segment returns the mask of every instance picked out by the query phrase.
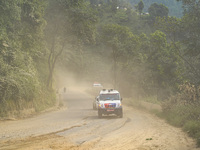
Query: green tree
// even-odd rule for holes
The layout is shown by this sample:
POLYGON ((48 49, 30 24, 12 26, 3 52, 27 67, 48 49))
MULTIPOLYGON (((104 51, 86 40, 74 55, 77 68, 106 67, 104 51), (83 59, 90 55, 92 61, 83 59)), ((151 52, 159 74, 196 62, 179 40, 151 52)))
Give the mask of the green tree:
POLYGON ((200 31, 199 27, 200 19, 200 1, 196 2, 197 1, 193 1, 183 0, 184 7, 188 8, 186 9, 185 10, 185 14, 183 18, 182 18, 184 30, 185 31, 184 34, 187 35, 185 41, 184 41, 187 46, 188 52, 189 53, 193 55, 193 56, 198 55, 200 54, 199 51, 200 46, 199 39, 200 31))
POLYGON ((119 69, 119 64, 121 59, 121 62, 124 58, 125 59, 128 54, 128 52, 130 56, 132 52, 133 54, 133 49, 134 41, 133 43, 134 36, 130 30, 127 27, 114 24, 110 24, 112 25, 105 25, 102 30, 102 39, 105 44, 110 48, 111 48, 111 56, 113 63, 113 84, 113 85, 115 89, 118 85, 117 84, 117 76, 119 69))
POLYGON ((165 5, 161 4, 154 3, 152 4, 151 5, 148 9, 148 11, 150 15, 150 16, 154 21, 156 18, 157 17, 168 17, 169 10, 165 5))
POLYGON ((46 16, 48 24, 46 30, 47 43, 49 44, 49 57, 48 61, 49 67, 49 74, 47 84, 48 87, 52 87, 52 82, 55 65, 58 59, 64 51, 68 48, 75 47, 79 50, 79 54, 81 62, 80 65, 82 64, 82 44, 89 44, 95 41, 95 25, 96 19, 92 11, 88 7, 87 3, 86 3, 82 0, 73 1, 69 0, 53 0, 51 1, 50 1, 46 16))
POLYGON ((173 91, 178 88, 177 87, 178 83, 181 83, 182 73, 183 68, 182 67, 182 62, 179 56, 180 55, 172 43, 172 45, 167 43, 166 35, 163 32, 159 31, 154 32, 156 33, 151 34, 150 41, 151 44, 150 49, 151 50, 148 55, 148 59, 149 67, 152 72, 152 79, 153 83, 152 86, 154 87, 156 95, 161 99, 166 98, 167 95, 172 94, 171 91, 173 91))
MULTIPOLYGON (((144 4, 145 4, 144 8, 144 12, 148 12, 148 8, 154 3, 163 4, 169 8, 169 16, 174 16, 180 18, 184 15, 183 14, 182 2, 177 2, 177 0, 169 0, 165 1, 161 0, 143 0, 144 4)), ((135 1, 137 0, 126 0, 132 4, 132 6, 134 6, 138 4, 139 0, 135 1)))
POLYGON ((117 8, 119 5, 119 1, 117 0, 112 0, 111 7, 112 12, 115 13, 117 12, 117 8))
POLYGON ((181 40, 181 39, 183 35, 182 32, 183 34, 182 25, 182 19, 181 19, 174 17, 166 17, 168 18, 162 17, 164 18, 159 17, 156 19, 155 26, 158 30, 160 30, 164 32, 168 35, 168 37, 173 43, 178 41, 181 40))
POLYGON ((200 50, 199 52, 200 46, 199 38, 200 34, 200 28, 199 30, 200 19, 200 1, 182 0, 183 5, 185 12, 184 10, 184 15, 182 18, 182 22, 181 26, 182 30, 182 35, 183 35, 180 41, 181 41, 183 54, 188 72, 186 73, 186 77, 187 77, 189 81, 196 85, 199 85, 200 83, 199 76, 200 78, 200 71, 199 67, 200 63, 199 61, 200 55, 200 50))
POLYGON ((140 1, 136 6, 136 8, 140 14, 141 15, 143 11, 144 7, 144 4, 142 0, 140 0, 140 1))
MULTIPOLYGON (((45 1, 37 1, 35 0, 31 1, 23 0, 19 1, 15 0, 2 0, 0 3, 1 10, 0 17, 1 24, 0 25, 0 71, 0 102, 1 108, 0 115, 5 115, 8 111, 24 109, 26 107, 35 107, 36 101, 39 97, 46 102, 47 99, 50 101, 50 99, 43 97, 47 91, 43 87, 44 82, 46 74, 42 75, 43 71, 47 67, 41 63, 43 63, 45 59, 45 47, 43 43, 43 29, 45 22, 43 17, 44 13, 45 6, 45 1), (40 67, 44 66, 44 68, 40 67)), ((44 105, 40 102, 42 107, 44 105)))

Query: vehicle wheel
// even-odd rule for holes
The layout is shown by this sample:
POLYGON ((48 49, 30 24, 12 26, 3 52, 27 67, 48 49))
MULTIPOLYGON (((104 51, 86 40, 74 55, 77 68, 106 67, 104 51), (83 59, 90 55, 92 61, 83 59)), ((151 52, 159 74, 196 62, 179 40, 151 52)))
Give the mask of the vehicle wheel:
POLYGON ((123 111, 120 111, 119 116, 121 118, 123 118, 123 111))
POLYGON ((99 110, 98 112, 98 117, 101 118, 102 118, 102 114, 99 110))
POLYGON ((118 116, 121 118, 123 118, 123 112, 120 112, 122 113, 118 116))

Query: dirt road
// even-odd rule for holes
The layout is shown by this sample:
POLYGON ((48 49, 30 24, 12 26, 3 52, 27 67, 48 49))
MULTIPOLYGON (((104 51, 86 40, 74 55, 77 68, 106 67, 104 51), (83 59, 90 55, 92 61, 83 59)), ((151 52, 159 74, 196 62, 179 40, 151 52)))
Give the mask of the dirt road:
POLYGON ((135 110, 126 106, 124 109, 124 118, 119 118, 115 116, 106 116, 99 120, 97 116, 97 111, 92 110, 92 103, 93 99, 82 92, 69 91, 65 94, 63 94, 63 98, 68 108, 57 111, 43 114, 29 119, 13 121, 0 122, 0 150, 77 150, 152 150, 200 150, 195 146, 195 142, 178 128, 173 127, 156 117, 141 111, 135 110))

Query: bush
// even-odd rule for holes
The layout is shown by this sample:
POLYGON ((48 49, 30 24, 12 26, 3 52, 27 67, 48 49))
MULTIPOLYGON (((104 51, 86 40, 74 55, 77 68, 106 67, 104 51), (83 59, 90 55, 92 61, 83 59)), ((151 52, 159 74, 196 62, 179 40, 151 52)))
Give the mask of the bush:
POLYGON ((25 109, 33 109, 37 112, 41 111, 54 105, 56 100, 54 91, 49 91, 47 90, 45 85, 40 80, 39 82, 38 72, 36 68, 34 67, 34 63, 30 57, 26 57, 26 61, 25 63, 25 58, 20 55, 16 55, 15 66, 7 64, 4 61, 1 56, 0 59, 0 66, 1 70, 0 77, 0 117, 6 117, 12 114, 12 116, 20 116, 20 112, 25 109), (17 63, 20 61, 22 63, 17 63))
POLYGON ((193 136, 194 134, 195 138, 197 134, 200 133, 200 122, 198 121, 189 121, 186 123, 185 124, 183 128, 184 130, 185 131, 189 133, 189 135, 193 136))
POLYGON ((185 124, 183 128, 185 132, 186 131, 191 137, 194 137, 197 141, 197 145, 200 146, 200 121, 199 120, 197 121, 192 120, 194 121, 189 121, 185 124))
POLYGON ((197 87, 188 83, 185 84, 181 86, 180 87, 180 93, 178 93, 170 98, 169 100, 165 101, 162 105, 163 111, 161 115, 163 117, 171 124, 180 127, 182 127, 184 131, 188 132, 189 135, 197 140, 197 145, 200 146, 200 101, 199 97, 200 87, 197 87))

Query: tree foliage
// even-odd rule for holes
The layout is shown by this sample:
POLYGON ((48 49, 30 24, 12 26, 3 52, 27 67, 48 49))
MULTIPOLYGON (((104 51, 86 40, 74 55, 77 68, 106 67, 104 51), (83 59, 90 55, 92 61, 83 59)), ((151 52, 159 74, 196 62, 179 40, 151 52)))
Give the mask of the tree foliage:
MULTIPOLYGON (((15 0, 2 0, 0 3, 1 8, 0 19, 1 20, 0 27, 0 87, 0 100, 1 110, 0 115, 6 115, 6 112, 10 110, 15 109, 19 110, 24 108, 26 103, 32 102, 40 97, 43 97, 41 93, 45 91, 43 88, 44 81, 43 75, 40 74, 41 69, 39 64, 44 63, 45 49, 43 41, 43 28, 45 22, 43 16, 44 15, 45 1, 29 1, 23 0, 19 1, 15 0), (17 107, 9 108, 9 102, 15 103, 17 107)), ((45 71, 41 72, 45 74, 45 71)))
POLYGON ((112 66, 113 76, 113 82, 114 88, 117 88, 117 83, 118 79, 117 75, 118 73, 120 60, 122 60, 126 58, 128 54, 133 54, 134 49, 132 49, 134 45, 134 36, 130 30, 126 27, 112 24, 110 25, 105 25, 102 30, 102 35, 103 43, 104 43, 109 47, 111 48, 111 58, 113 62, 113 68, 112 66))
MULTIPOLYGON (((81 45, 83 44, 87 44, 94 43, 95 41, 95 28, 94 24, 96 21, 96 19, 93 14, 92 14, 90 9, 87 9, 87 4, 83 3, 83 1, 81 0, 74 1, 68 0, 52 0, 49 4, 46 17, 48 24, 46 30, 46 36, 47 42, 49 46, 49 59, 48 57, 49 74, 47 84, 47 86, 51 88, 52 86, 53 75, 56 62, 65 49, 71 47, 78 46, 80 54, 81 56, 82 54, 81 45)), ((82 56, 79 58, 82 59, 82 56)))
POLYGON ((148 11, 150 15, 150 16, 154 21, 156 17, 167 17, 169 12, 168 8, 164 5, 162 4, 153 3, 148 9, 148 11))
POLYGON ((140 14, 141 15, 143 11, 144 7, 144 4, 142 0, 140 0, 140 1, 136 6, 136 8, 140 14))
MULTIPOLYGON (((169 0, 165 1, 161 0, 143 0, 144 5, 145 3, 143 11, 146 12, 148 12, 148 9, 153 3, 162 4, 168 7, 169 9, 169 16, 173 16, 179 18, 180 18, 184 15, 183 14, 182 2, 178 2, 177 0, 169 0)), ((133 6, 138 4, 140 0, 128 0, 133 6)))

